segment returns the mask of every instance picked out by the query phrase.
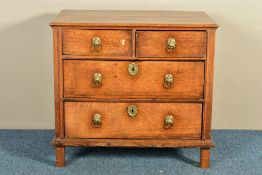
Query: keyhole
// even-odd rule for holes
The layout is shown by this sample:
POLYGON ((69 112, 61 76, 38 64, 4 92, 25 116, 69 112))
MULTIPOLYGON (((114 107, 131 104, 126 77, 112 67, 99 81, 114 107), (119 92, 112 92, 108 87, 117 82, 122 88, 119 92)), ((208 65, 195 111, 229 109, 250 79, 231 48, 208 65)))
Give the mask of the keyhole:
POLYGON ((132 69, 133 73, 135 70, 135 68, 133 66, 132 69))
POLYGON ((131 112, 134 113, 134 109, 132 109, 131 112))

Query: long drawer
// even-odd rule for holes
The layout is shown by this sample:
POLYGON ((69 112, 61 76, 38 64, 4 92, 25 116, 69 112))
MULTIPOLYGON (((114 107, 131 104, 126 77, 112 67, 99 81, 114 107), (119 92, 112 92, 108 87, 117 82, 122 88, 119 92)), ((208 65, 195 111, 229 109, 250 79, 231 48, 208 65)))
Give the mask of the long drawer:
POLYGON ((204 74, 204 62, 197 62, 151 61, 140 62, 118 61, 94 61, 72 60, 64 60, 63 64, 64 78, 64 97, 88 97, 105 98, 110 97, 145 98, 165 98, 188 99, 199 99, 203 98, 204 74))
POLYGON ((92 102, 66 102, 64 107, 65 113, 65 135, 69 138, 173 138, 200 139, 201 131, 202 107, 202 103, 136 103, 132 104, 128 103, 114 103, 92 102))

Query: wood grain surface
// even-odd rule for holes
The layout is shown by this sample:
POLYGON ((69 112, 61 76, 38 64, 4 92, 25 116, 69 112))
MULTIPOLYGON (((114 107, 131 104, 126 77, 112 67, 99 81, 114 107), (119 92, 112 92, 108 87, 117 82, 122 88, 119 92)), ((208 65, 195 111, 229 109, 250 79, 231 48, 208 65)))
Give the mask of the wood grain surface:
POLYGON ((172 62, 162 61, 160 62, 154 61, 136 62, 138 66, 139 70, 138 74, 133 76, 128 74, 128 64, 133 63, 126 61, 92 61, 70 60, 64 60, 64 97, 94 97, 101 98, 110 96, 119 97, 156 98, 166 97, 167 98, 194 99, 199 99, 203 97, 204 73, 204 62, 172 62), (163 87, 164 75, 169 73, 173 74, 174 80, 174 86, 168 89, 163 87), (92 86, 93 75, 96 71, 103 75, 101 88, 92 86))
POLYGON ((54 64, 54 98, 55 104, 54 102, 55 114, 55 135, 57 138, 61 138, 62 135, 61 130, 62 117, 60 114, 60 95, 59 76, 59 65, 60 61, 59 48, 59 44, 58 44, 61 38, 59 37, 59 33, 60 33, 59 29, 53 29, 53 54, 54 60, 53 58, 54 64))
POLYGON ((209 168, 210 160, 210 148, 200 148, 200 167, 203 168, 209 168))
POLYGON ((153 147, 160 148, 164 147, 165 148, 190 147, 196 147, 207 148, 214 147, 214 145, 211 140, 205 140, 185 139, 93 139, 73 138, 64 138, 66 139, 55 138, 52 142, 53 145, 62 146, 77 146, 98 147, 153 147))
POLYGON ((54 27, 58 26, 71 27, 75 27, 84 26, 88 27, 92 26, 99 27, 115 27, 122 26, 137 27, 141 26, 146 27, 219 27, 205 12, 199 11, 137 11, 133 11, 109 10, 100 11, 93 10, 64 10, 49 24, 54 27))
POLYGON ((67 138, 141 138, 189 138, 200 139, 201 135, 202 104, 196 103, 154 103, 120 103, 78 102, 65 102, 65 133, 67 138), (101 114, 102 118, 102 128, 93 128, 92 118, 95 113, 101 114), (174 126, 168 129, 164 129, 164 120, 166 115, 170 114, 174 116, 174 126), (129 117, 127 111, 127 107, 132 104, 137 105, 138 111, 137 116, 134 118, 129 117))
POLYGON ((193 57, 197 58, 206 57, 206 32, 204 31, 137 31, 136 34, 136 56, 139 57, 193 57), (166 45, 168 38, 175 38, 176 42, 176 46, 175 51, 171 52, 170 53, 166 52, 166 45))
POLYGON ((131 56, 132 54, 131 33, 133 32, 130 30, 88 30, 68 29, 64 29, 63 32, 63 54, 68 55, 74 55, 97 56, 131 56), (91 45, 91 41, 93 37, 98 37, 101 39, 102 43, 102 47, 101 51, 94 51, 93 47, 91 45))
POLYGON ((208 58, 205 63, 205 83, 204 94, 205 102, 203 106, 203 116, 202 139, 210 139, 211 137, 211 130, 212 110, 213 88, 214 70, 214 66, 215 38, 215 30, 209 30, 208 33, 208 47, 207 54, 208 58))
POLYGON ((63 146, 56 146, 56 166, 59 167, 64 167, 65 161, 65 147, 63 146))

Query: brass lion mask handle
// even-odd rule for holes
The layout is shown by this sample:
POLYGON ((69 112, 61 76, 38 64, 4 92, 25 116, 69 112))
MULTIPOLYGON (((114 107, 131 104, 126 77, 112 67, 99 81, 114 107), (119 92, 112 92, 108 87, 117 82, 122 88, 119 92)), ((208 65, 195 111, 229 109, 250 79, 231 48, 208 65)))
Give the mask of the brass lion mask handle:
POLYGON ((100 87, 102 84, 102 74, 100 73, 94 73, 92 83, 94 87, 100 87))
POLYGON ((102 125, 102 118, 101 114, 95 113, 97 114, 94 114, 92 122, 93 122, 93 127, 100 128, 102 125))
POLYGON ((171 37, 172 38, 168 38, 166 45, 166 51, 167 53, 171 53, 171 52, 175 51, 176 47, 176 42, 175 38, 171 37))
POLYGON ((92 49, 96 52, 97 52, 101 51, 102 47, 102 41, 100 37, 94 37, 91 39, 91 43, 92 49))
POLYGON ((174 82, 174 78, 172 74, 166 74, 164 77, 164 82, 163 87, 166 88, 171 88, 173 86, 174 82))
POLYGON ((165 118, 164 123, 164 127, 165 129, 169 129, 169 128, 173 127, 174 123, 174 119, 173 115, 166 115, 165 118))

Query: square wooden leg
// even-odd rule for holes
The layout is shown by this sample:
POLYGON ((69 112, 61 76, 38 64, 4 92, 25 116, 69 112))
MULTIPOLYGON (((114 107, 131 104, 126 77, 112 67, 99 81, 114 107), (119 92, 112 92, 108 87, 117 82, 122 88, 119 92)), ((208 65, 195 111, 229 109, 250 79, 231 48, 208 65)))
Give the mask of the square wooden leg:
POLYGON ((209 168, 210 158, 210 148, 200 148, 200 168, 209 168))
POLYGON ((65 147, 63 147, 57 146, 56 149, 56 166, 59 167, 64 167, 65 159, 65 147))

